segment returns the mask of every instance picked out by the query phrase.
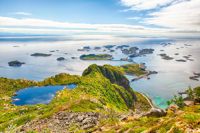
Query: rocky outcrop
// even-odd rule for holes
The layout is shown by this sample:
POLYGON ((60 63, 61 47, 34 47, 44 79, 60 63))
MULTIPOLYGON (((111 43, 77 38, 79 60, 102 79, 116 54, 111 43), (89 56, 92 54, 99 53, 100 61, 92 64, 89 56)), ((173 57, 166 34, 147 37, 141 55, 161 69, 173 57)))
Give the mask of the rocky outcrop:
POLYGON ((47 57, 53 55, 51 54, 39 53, 33 53, 35 54, 31 54, 31 56, 40 57, 47 57))
POLYGON ((144 116, 145 116, 152 117, 150 116, 158 117, 162 117, 167 115, 167 112, 162 109, 154 108, 151 109, 151 110, 144 114, 144 116))
POLYGON ((49 118, 41 119, 42 120, 33 121, 24 125, 20 130, 22 132, 34 131, 41 132, 45 130, 45 129, 49 129, 52 133, 56 133, 65 131, 66 132, 68 131, 70 127, 75 126, 77 126, 77 128, 86 130, 87 129, 91 128, 97 125, 100 117, 98 113, 88 112, 60 112, 55 114, 49 118))
POLYGON ((23 65, 24 64, 26 63, 22 62, 21 62, 17 60, 13 61, 8 62, 8 65, 14 67, 19 67, 23 65))
POLYGON ((90 54, 86 55, 84 54, 80 56, 80 59, 83 60, 112 60, 113 59, 112 55, 108 54, 90 54))
POLYGON ((66 59, 64 57, 61 57, 57 58, 57 61, 64 61, 66 59))
POLYGON ((119 71, 114 70, 111 66, 107 65, 102 66, 98 66, 94 64, 94 65, 89 66, 83 73, 83 77, 84 76, 88 75, 93 72, 97 72, 97 71, 105 76, 106 78, 110 80, 110 82, 121 86, 127 89, 130 88, 129 81, 123 74, 119 71))
POLYGON ((100 73, 105 77, 108 79, 109 79, 112 84, 116 84, 123 87, 130 95, 131 96, 129 99, 125 93, 118 89, 115 90, 120 94, 121 98, 122 97, 126 104, 129 108, 133 107, 134 101, 138 100, 137 99, 135 94, 133 90, 130 86, 129 80, 124 76, 124 74, 115 67, 109 65, 99 66, 95 64, 91 65, 84 71, 82 75, 84 76, 96 74, 94 73, 100 73))

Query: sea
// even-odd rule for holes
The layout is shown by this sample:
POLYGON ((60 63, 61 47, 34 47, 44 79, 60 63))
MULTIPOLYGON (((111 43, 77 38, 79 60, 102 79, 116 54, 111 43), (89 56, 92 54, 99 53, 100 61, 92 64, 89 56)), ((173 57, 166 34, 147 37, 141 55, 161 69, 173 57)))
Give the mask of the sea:
MULTIPOLYGON (((81 75, 84 70, 91 64, 96 64, 100 65, 109 64, 116 66, 133 63, 145 63, 148 70, 157 71, 159 74, 150 75, 149 79, 145 78, 129 83, 133 89, 137 91, 145 94, 150 97, 155 105, 161 108, 167 108, 166 102, 179 92, 183 91, 189 87, 195 87, 200 85, 200 81, 190 79, 189 77, 194 75, 192 73, 200 73, 200 39, 168 38, 149 38, 139 37, 122 39, 108 38, 104 39, 98 38, 97 39, 93 38, 69 38, 65 36, 2 36, 0 39, 0 77, 4 77, 18 79, 27 79, 39 81, 59 73, 67 73, 75 75, 81 75), (132 58, 133 62, 123 61, 119 60, 128 56, 123 54, 120 49, 115 48, 120 45, 128 45, 131 47, 135 46, 141 49, 147 48, 151 48, 155 50, 153 54, 149 54, 145 56, 132 58), (112 54, 115 59, 106 61, 92 61, 80 60, 79 57, 83 54, 112 54), (26 63, 20 67, 10 67, 7 62, 14 61, 14 59, 26 63), (34 53, 40 53, 53 54, 48 57, 39 57, 29 56, 34 53), (166 54, 173 58, 172 60, 163 60, 159 54, 166 54), (114 52, 103 47, 106 45, 116 45, 112 49, 114 52), (85 51, 77 51, 85 46, 89 46, 91 50, 85 51), (63 57, 67 60, 61 61, 56 61, 58 57, 63 57), (184 56, 190 55, 190 60, 185 59, 184 56), (181 59, 187 60, 185 62, 175 61, 181 59), (99 50, 94 50, 97 46, 102 48, 99 50)), ((126 75, 130 81, 135 77, 126 75)))

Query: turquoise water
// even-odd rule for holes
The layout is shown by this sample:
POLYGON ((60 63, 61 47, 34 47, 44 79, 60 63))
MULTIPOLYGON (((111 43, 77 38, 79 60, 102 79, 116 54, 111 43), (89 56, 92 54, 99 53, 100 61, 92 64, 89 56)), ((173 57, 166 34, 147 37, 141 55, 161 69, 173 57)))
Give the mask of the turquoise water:
POLYGON ((73 89, 77 87, 76 86, 75 84, 68 84, 70 85, 54 86, 49 86, 35 87, 31 87, 19 90, 16 94, 17 95, 12 98, 13 100, 13 104, 18 105, 25 105, 42 104, 48 104, 52 99, 55 95, 57 91, 63 90, 65 88, 69 89, 73 89))

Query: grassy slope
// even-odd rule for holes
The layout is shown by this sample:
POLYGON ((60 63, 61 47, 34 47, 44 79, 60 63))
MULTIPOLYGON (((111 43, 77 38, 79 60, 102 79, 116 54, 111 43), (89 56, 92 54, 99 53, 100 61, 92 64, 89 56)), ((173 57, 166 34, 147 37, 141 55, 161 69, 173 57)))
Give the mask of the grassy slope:
POLYGON ((115 116, 122 113, 127 113, 131 109, 139 109, 139 111, 147 111, 150 107, 146 99, 139 93, 135 92, 130 88, 126 78, 123 76, 124 72, 122 68, 110 66, 110 65, 99 66, 95 65, 91 65, 89 68, 84 71, 83 76, 77 76, 65 74, 60 74, 53 77, 48 78, 43 81, 39 82, 30 81, 26 80, 15 80, 3 78, 0 78, 0 131, 11 131, 17 127, 26 123, 34 119, 40 119, 51 116, 53 113, 61 111, 86 112, 98 112, 109 115, 111 117, 104 119, 102 119, 99 124, 96 128, 91 129, 91 131, 102 132, 115 132, 117 131, 122 132, 126 131, 132 133, 145 131, 148 132, 160 132, 164 133, 168 131, 177 133, 186 131, 190 132, 193 129, 196 133, 200 127, 200 105, 197 105, 189 107, 185 107, 181 110, 175 112, 168 111, 168 116, 159 118, 151 117, 144 117, 136 118, 132 116, 128 117, 128 119, 124 121, 119 121, 115 116), (47 105, 19 106, 15 106, 11 104, 11 96, 18 90, 27 87, 32 86, 55 85, 68 84, 70 83, 75 83, 79 86, 76 89, 70 90, 65 89, 57 93, 56 97, 52 101, 51 103, 47 105))
MULTIPOLYGON (((130 88, 126 78, 124 77, 122 72, 115 67, 110 66, 106 65, 102 67, 95 65, 91 65, 83 74, 81 77, 72 75, 64 74, 60 74, 53 77, 48 78, 43 81, 39 82, 24 80, 15 80, 3 78, 0 78, 0 115, 0 131, 9 130, 13 129, 21 125, 34 119, 39 119, 44 118, 50 116, 54 113, 60 111, 88 112, 99 112, 107 114, 108 110, 112 110, 117 113, 128 112, 129 109, 134 109, 135 99, 135 95, 134 91, 130 88), (74 83, 78 85, 77 89, 70 90, 66 89, 59 92, 57 94, 50 104, 46 105, 41 104, 29 106, 15 106, 11 104, 11 97, 17 90, 31 86, 57 85, 67 84, 74 83), (125 89, 122 83, 126 84, 125 89)), ((138 101, 144 100, 143 97, 139 97, 138 101)), ((145 103, 148 108, 148 103, 144 101, 144 105, 145 103)))
POLYGON ((96 133, 113 133, 118 132, 137 133, 143 132, 146 133, 191 133, 189 132, 199 133, 200 131, 200 105, 194 105, 196 106, 185 107, 181 110, 179 110, 175 113, 169 110, 167 116, 159 118, 153 117, 142 117, 138 118, 130 116, 127 120, 123 121, 113 120, 108 119, 104 121, 95 129, 92 131, 96 131, 96 133))

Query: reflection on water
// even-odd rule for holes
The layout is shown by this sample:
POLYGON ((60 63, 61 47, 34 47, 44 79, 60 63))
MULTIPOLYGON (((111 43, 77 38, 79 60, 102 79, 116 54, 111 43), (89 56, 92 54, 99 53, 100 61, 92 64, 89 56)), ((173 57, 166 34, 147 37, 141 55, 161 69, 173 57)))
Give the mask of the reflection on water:
MULTIPOLYGON (((116 44, 114 43, 91 41, 92 40, 88 41, 49 41, 41 42, 37 41, 25 42, 22 41, 18 42, 0 42, 0 77, 17 78, 24 78, 36 80, 41 80, 47 77, 63 72, 73 74, 77 74, 81 75, 82 71, 86 68, 91 64, 95 63, 100 65, 107 64, 116 65, 120 65, 130 63, 125 61, 84 61, 80 60, 79 57, 81 54, 96 53, 106 53, 113 54, 115 60, 118 60, 126 56, 122 54, 120 50, 115 50, 115 52, 110 53, 109 51, 97 50, 92 49, 92 50, 88 52, 80 51, 76 51, 84 46, 89 46, 93 47, 109 44, 116 44), (15 68, 9 67, 7 63, 14 60, 18 60, 27 63, 21 67, 15 68), (45 57, 35 57, 29 56, 33 53, 51 53, 53 56, 45 57), (67 60, 60 62, 55 60, 59 57, 63 57, 67 60), (72 59, 71 57, 77 57, 76 59, 72 59), (57 52, 49 52, 53 50, 57 52)), ((165 101, 170 98, 179 91, 185 90, 188 86, 195 86, 200 85, 200 82, 190 80, 188 76, 192 76, 193 72, 200 72, 200 64, 199 60, 200 54, 200 40, 174 40, 150 39, 152 40, 138 41, 134 41, 130 43, 122 43, 118 42, 117 45, 127 44, 131 46, 136 46, 140 48, 151 48, 155 49, 154 54, 141 57, 134 58, 134 61, 138 63, 146 63, 148 69, 158 71, 158 75, 152 75, 149 80, 145 79, 142 79, 131 83, 131 86, 136 90, 144 93, 150 96, 153 100, 155 104, 161 107, 165 107, 165 101), (194 61, 181 62, 177 62, 176 59, 184 59, 182 58, 187 55, 192 55, 191 57, 194 61), (162 54, 160 53, 164 53, 174 58, 173 60, 164 60, 157 54, 162 54), (173 44, 165 46, 159 44, 163 42, 170 42, 173 44), (183 44, 189 44, 193 46, 186 46, 183 44), (178 55, 174 54, 178 53, 178 55)), ((131 79, 133 77, 127 77, 131 79)))
POLYGON ((16 96, 13 97, 13 104, 18 105, 24 105, 41 104, 48 104, 52 99, 55 95, 57 91, 61 90, 65 88, 72 89, 76 88, 76 85, 74 84, 68 84, 70 85, 62 86, 48 86, 36 87, 32 87, 26 88, 21 90, 16 93, 16 96))

